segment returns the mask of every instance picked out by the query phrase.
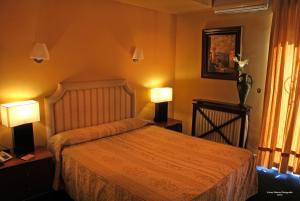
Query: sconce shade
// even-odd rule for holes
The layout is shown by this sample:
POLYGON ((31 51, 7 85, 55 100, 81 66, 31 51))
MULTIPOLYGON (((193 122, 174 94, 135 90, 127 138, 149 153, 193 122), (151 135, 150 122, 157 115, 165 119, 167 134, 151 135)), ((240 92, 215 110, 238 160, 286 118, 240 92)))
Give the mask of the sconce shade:
POLYGON ((30 58, 34 60, 36 63, 40 63, 44 61, 45 60, 49 60, 50 56, 49 55, 48 49, 45 43, 36 43, 34 46, 30 55, 30 58))
POLYGON ((172 88, 168 87, 163 87, 165 88, 152 88, 151 91, 151 102, 158 103, 172 101, 172 88))
POLYGON ((135 48, 132 59, 134 62, 137 62, 144 59, 144 55, 143 50, 142 48, 135 48))
POLYGON ((15 102, 1 105, 1 113, 2 125, 6 126, 7 127, 13 127, 29 123, 40 121, 39 104, 37 101, 31 100, 27 100, 29 101, 15 102))

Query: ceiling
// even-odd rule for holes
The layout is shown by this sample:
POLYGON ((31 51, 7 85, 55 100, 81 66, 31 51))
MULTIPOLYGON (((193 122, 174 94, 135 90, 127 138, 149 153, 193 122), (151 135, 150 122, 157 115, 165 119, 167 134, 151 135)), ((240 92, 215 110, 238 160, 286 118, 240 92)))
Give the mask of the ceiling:
POLYGON ((212 0, 114 0, 119 2, 136 6, 155 10, 163 12, 170 13, 174 14, 191 12, 207 10, 211 8, 212 0))

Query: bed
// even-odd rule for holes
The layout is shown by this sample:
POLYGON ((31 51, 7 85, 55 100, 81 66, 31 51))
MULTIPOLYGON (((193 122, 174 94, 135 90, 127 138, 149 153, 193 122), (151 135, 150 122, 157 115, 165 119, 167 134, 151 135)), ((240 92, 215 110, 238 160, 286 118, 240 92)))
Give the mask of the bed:
POLYGON ((127 85, 126 80, 110 80, 106 81, 68 83, 60 84, 56 92, 45 100, 48 141, 49 149, 53 152, 56 165, 55 177, 53 187, 57 191, 62 185, 73 200, 80 201, 106 200, 111 201, 223 201, 244 201, 257 192, 257 177, 255 167, 255 160, 251 152, 244 149, 196 138, 154 126, 147 121, 135 117, 135 93, 127 85))

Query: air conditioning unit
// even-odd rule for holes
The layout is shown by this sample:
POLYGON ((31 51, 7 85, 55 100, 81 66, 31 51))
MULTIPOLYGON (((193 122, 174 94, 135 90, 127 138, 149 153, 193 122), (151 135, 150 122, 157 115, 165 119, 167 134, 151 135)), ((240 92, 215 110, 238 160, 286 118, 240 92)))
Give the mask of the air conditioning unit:
POLYGON ((231 14, 238 13, 253 12, 258 11, 267 10, 269 5, 269 0, 214 0, 213 3, 214 14, 231 14))

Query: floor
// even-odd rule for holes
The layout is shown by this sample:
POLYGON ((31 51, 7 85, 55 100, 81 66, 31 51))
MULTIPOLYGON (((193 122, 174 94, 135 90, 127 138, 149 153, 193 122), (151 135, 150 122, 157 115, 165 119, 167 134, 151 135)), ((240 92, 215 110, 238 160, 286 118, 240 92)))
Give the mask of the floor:
MULTIPOLYGON (((285 174, 277 174, 277 170, 273 169, 269 170, 264 168, 259 167, 257 168, 259 183, 259 193, 246 201, 300 201, 300 179, 299 175, 285 174)), ((53 192, 38 198, 29 201, 72 201, 67 194, 63 190, 58 192, 53 192)))

